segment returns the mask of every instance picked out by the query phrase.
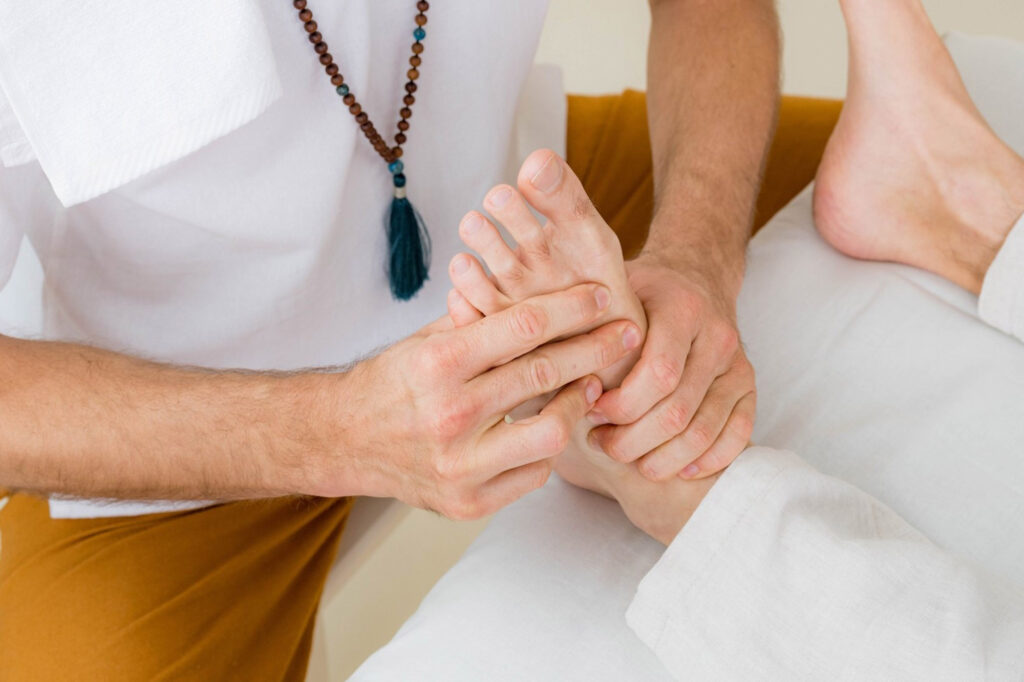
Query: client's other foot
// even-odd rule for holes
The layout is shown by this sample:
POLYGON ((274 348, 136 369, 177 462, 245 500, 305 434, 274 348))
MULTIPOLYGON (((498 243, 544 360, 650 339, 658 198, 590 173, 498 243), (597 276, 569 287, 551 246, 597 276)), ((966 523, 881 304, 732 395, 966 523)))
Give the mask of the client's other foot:
POLYGON ((820 233, 835 249, 857 258, 901 262, 934 272, 978 294, 986 272, 1007 234, 1024 210, 1024 160, 995 136, 974 105, 947 50, 935 32, 919 0, 845 0, 841 3, 849 33, 850 54, 848 98, 820 166, 814 194, 814 215, 820 233))
POLYGON ((561 477, 573 484, 593 491, 617 501, 631 522, 641 530, 665 545, 669 545, 694 512, 721 474, 717 473, 707 478, 689 481, 676 478, 663 482, 653 482, 641 475, 635 466, 617 462, 599 452, 572 444, 556 461, 555 469, 561 477))
MULTIPOLYGON (((636 322, 642 334, 646 333, 646 319, 641 303, 628 283, 620 244, 615 234, 597 212, 577 177, 558 155, 548 150, 540 150, 531 154, 523 164, 518 177, 519 192, 507 185, 496 186, 485 197, 484 206, 517 242, 517 249, 509 248, 494 225, 480 213, 472 210, 460 223, 460 234, 465 243, 480 254, 493 276, 489 278, 477 260, 466 254, 455 256, 450 267, 450 276, 458 294, 484 315, 491 315, 532 296, 560 291, 583 282, 601 283, 608 287, 613 301, 605 321, 624 319, 636 322), (530 205, 547 218, 543 226, 530 210, 530 205)), ((637 337, 633 352, 622 361, 599 375, 606 388, 617 386, 639 357, 642 337, 637 337)), ((458 312, 453 310, 453 319, 460 324, 458 312)))

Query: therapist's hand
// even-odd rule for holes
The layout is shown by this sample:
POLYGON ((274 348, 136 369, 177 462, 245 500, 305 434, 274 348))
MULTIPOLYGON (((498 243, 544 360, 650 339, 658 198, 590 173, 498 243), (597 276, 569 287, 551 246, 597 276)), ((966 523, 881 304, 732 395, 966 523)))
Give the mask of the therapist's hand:
POLYGON ((453 519, 470 519, 488 515, 545 483, 550 473, 553 459, 566 448, 572 428, 600 397, 601 385, 592 374, 617 362, 639 343, 640 336, 632 322, 616 321, 563 341, 551 342, 601 323, 610 305, 608 289, 586 283, 561 292, 530 299, 492 316, 455 330, 447 317, 338 377, 323 394, 324 422, 336 424, 323 448, 305 463, 307 494, 330 496, 347 493, 336 488, 338 480, 358 481, 359 494, 397 498, 411 505, 434 510, 453 519), (512 423, 504 419, 516 406, 562 388, 537 416, 512 423))
POLYGON ((725 469, 749 443, 756 411, 755 373, 740 343, 735 320, 735 297, 720 293, 716 284, 704 280, 693 270, 671 263, 649 253, 626 264, 630 281, 646 311, 649 327, 641 358, 619 387, 604 394, 588 417, 593 424, 608 424, 592 430, 589 441, 618 462, 636 462, 641 474, 653 481, 663 481, 678 476, 688 479, 703 478, 725 469))

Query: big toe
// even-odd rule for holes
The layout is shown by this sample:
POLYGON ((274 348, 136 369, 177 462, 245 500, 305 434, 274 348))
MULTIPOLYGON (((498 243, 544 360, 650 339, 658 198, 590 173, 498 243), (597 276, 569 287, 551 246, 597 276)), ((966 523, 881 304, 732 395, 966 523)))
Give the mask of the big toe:
POLYGON ((554 223, 559 224, 600 221, 597 211, 587 194, 581 182, 565 161, 557 154, 551 150, 541 149, 530 154, 524 162, 519 173, 517 183, 519 190, 534 208, 554 223))

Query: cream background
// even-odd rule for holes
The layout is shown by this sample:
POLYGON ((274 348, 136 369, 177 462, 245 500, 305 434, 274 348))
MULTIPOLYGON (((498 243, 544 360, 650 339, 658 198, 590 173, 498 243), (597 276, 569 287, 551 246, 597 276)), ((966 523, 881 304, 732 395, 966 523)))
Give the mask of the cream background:
MULTIPOLYGON (((645 82, 645 47, 649 17, 647 0, 551 0, 551 8, 537 60, 561 64, 565 71, 567 87, 572 91, 590 93, 615 91, 625 87, 643 89, 645 82)), ((783 88, 786 93, 837 97, 844 96, 846 77, 846 40, 838 0, 778 0, 779 16, 785 38, 783 88)), ((953 30, 976 34, 993 34, 1024 40, 1024 3, 1019 0, 923 0, 927 10, 940 33, 953 30)))

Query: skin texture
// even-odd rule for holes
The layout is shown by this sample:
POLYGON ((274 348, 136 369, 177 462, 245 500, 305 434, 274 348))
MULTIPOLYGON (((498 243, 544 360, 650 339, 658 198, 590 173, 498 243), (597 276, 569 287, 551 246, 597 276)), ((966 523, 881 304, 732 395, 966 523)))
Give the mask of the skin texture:
POLYGON ((455 331, 447 318, 346 371, 320 371, 290 374, 205 371, 161 365, 83 346, 0 338, 0 414, 0 482, 7 487, 37 492, 140 499, 236 499, 290 494, 390 496, 461 519, 485 515, 544 483, 571 430, 600 394, 599 382, 590 374, 618 361, 641 342, 634 323, 609 321, 610 296, 604 287, 585 285, 519 304, 499 315, 455 331), (511 425, 501 419, 510 408, 569 384, 535 419, 511 425), (584 327, 595 331, 572 337, 584 327))
POLYGON ((736 326, 735 310, 758 187, 778 101, 778 23, 771 0, 662 0, 651 2, 652 22, 648 68, 648 107, 654 159, 655 211, 647 245, 636 259, 627 264, 629 282, 646 310, 649 329, 639 361, 620 386, 601 397, 590 417, 595 426, 594 441, 616 460, 637 463, 642 474, 661 481, 669 471, 690 479, 706 476, 729 464, 748 443, 756 409, 754 372, 742 348, 736 326))

